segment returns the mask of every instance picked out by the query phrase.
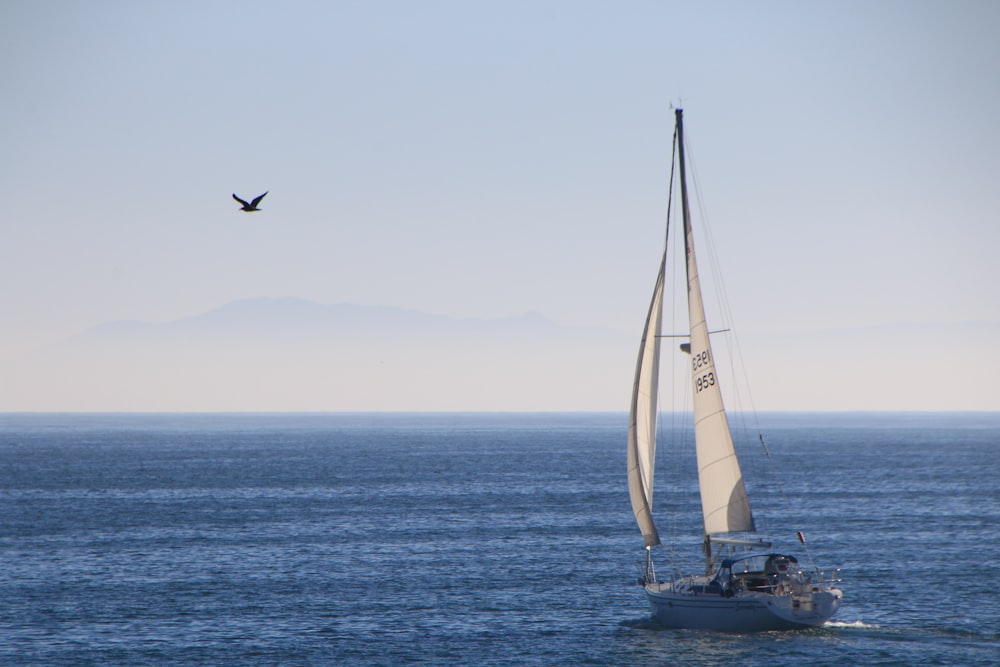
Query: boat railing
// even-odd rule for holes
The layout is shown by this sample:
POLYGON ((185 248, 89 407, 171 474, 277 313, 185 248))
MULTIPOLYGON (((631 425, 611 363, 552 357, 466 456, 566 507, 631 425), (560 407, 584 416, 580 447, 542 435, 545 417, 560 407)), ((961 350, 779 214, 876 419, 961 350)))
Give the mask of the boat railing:
POLYGON ((800 595, 830 589, 840 580, 839 568, 829 573, 817 569, 809 571, 799 569, 785 573, 767 573, 759 571, 732 572, 729 585, 733 591, 746 591, 782 595, 790 593, 800 595))
POLYGON ((704 582, 696 581, 696 578, 692 576, 678 576, 673 579, 671 587, 673 593, 681 595, 688 595, 692 596, 705 593, 706 586, 704 582))
POLYGON ((821 590, 834 587, 838 583, 841 581, 840 572, 840 568, 836 568, 828 573, 822 570, 815 569, 813 573, 813 577, 816 589, 821 590))

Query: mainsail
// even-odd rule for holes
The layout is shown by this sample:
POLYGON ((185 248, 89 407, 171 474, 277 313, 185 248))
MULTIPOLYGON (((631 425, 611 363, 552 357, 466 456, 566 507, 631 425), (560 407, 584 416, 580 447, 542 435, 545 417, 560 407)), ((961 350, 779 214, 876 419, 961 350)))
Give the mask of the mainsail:
POLYGON ((677 133, 687 266, 691 372, 697 460, 705 535, 733 532, 755 532, 755 527, 725 411, 709 337, 697 267, 687 195, 681 110, 677 110, 677 133))
POLYGON ((631 401, 627 451, 629 491, 634 513, 647 547, 661 544, 651 513, 656 441, 657 400, 661 322, 665 274, 666 251, 664 251, 640 346, 631 401))

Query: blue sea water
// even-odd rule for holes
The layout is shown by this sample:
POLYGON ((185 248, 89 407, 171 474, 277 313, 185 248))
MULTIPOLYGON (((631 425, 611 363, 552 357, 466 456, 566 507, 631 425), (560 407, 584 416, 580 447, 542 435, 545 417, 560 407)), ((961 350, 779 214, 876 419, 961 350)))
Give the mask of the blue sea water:
MULTIPOLYGON (((647 603, 635 580, 644 551, 627 499, 623 414, 0 415, 0 663, 14 665, 834 665, 984 665, 1000 663, 1000 502, 1000 414, 765 414, 760 417, 772 461, 743 466, 757 520, 776 541, 776 549, 814 558, 818 566, 841 569, 844 604, 831 624, 806 631, 736 635, 661 629, 650 623, 647 603), (796 529, 808 535, 808 554, 796 543, 796 529)), ((656 492, 663 512, 661 533, 678 533, 676 552, 698 567, 698 502, 693 481, 656 492)))

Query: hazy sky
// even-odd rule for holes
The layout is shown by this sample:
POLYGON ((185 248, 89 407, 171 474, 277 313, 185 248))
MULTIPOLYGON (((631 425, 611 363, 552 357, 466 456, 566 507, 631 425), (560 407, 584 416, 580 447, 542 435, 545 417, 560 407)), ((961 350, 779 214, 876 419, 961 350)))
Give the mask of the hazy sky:
MULTIPOLYGON (((202 312, 236 299, 265 296, 396 306, 457 317, 506 317, 534 310, 560 324, 600 326, 639 335, 659 252, 673 121, 670 104, 684 103, 686 128, 737 323, 749 333, 816 332, 886 325, 1000 323, 1000 39, 1000 3, 991 1, 669 2, 110 2, 0 2, 0 359, 12 357, 110 320, 166 321, 202 312), (252 197, 269 189, 260 214, 242 214, 229 194, 252 197)), ((1000 370, 996 350, 972 350, 990 358, 992 372, 1000 370)))

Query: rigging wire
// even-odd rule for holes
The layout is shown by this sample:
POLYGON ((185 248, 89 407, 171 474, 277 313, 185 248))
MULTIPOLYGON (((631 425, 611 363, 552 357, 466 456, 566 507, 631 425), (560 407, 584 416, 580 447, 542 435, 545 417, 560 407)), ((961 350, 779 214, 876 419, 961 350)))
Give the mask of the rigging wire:
MULTIPOLYGON (((676 244, 670 244, 671 223, 674 213, 675 174, 677 145, 677 130, 675 126, 672 142, 672 148, 668 188, 668 198, 665 225, 664 242, 664 255, 665 261, 669 252, 676 254, 676 244)), ((668 461, 674 457, 676 450, 676 435, 678 418, 676 410, 670 409, 670 424, 665 438, 663 420, 658 418, 657 439, 666 445, 665 455, 660 457, 659 461, 668 461)), ((669 511, 669 535, 667 554, 671 570, 671 579, 675 579, 679 570, 677 566, 677 555, 675 549, 677 541, 677 511, 669 511)), ((671 354, 670 375, 671 383, 669 387, 672 407, 678 393, 675 385, 677 356, 671 354)), ((669 301, 671 309, 670 315, 671 331, 675 330, 677 318, 677 299, 672 297, 669 301)), ((657 401, 657 413, 662 416, 662 392, 658 392, 657 401)), ((670 280, 671 289, 676 291, 676 280, 670 280)), ((665 262, 664 271, 667 266, 674 267, 677 262, 665 262)), ((666 290, 667 277, 665 272, 663 289, 666 290)), ((664 313, 661 312, 661 330, 664 313)))
MULTIPOLYGON (((669 379, 669 425, 662 419, 658 420, 658 439, 664 446, 664 453, 658 460, 669 468, 661 478, 682 479, 679 473, 689 463, 694 463, 694 446, 689 367, 687 357, 671 344, 667 348, 671 362, 661 366, 669 379)), ((675 127, 672 148, 670 182, 668 192, 666 248, 667 258, 666 266, 672 274, 663 276, 669 285, 669 310, 664 309, 663 319, 669 318, 670 332, 688 331, 687 284, 684 256, 684 225, 675 203, 679 197, 679 183, 676 177, 678 142, 677 131, 675 127)), ((681 578, 683 570, 677 548, 681 543, 678 536, 690 534, 687 526, 682 530, 680 519, 688 514, 682 511, 691 500, 697 503, 697 490, 693 499, 683 485, 673 485, 668 521, 669 539, 664 547, 671 571, 671 579, 681 578)), ((660 336, 665 339, 689 338, 689 334, 672 333, 660 336)), ((663 415, 663 391, 658 394, 657 413, 663 415)))

